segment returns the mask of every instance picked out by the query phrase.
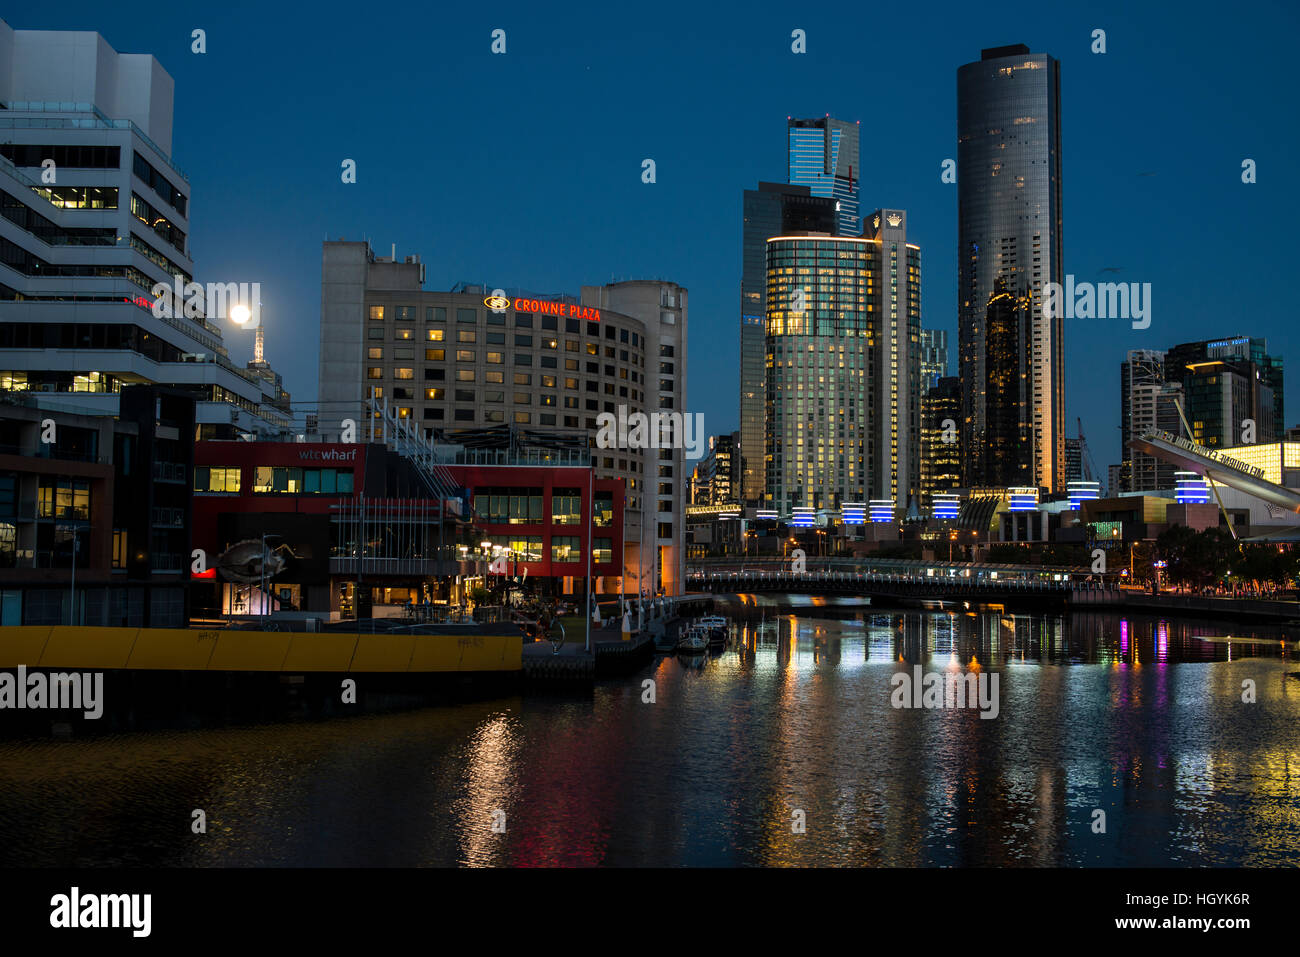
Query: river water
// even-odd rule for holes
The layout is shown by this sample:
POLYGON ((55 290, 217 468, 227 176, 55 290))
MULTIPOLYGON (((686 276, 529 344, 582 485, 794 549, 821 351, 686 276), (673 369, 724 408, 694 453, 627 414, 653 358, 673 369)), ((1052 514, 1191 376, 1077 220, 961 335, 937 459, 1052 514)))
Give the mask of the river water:
POLYGON ((1300 863, 1300 680, 1293 641, 1281 629, 1091 613, 1069 617, 874 610, 848 599, 786 599, 783 609, 747 598, 722 610, 739 620, 739 639, 721 655, 693 663, 661 658, 634 677, 601 683, 588 695, 533 695, 375 716, 242 727, 0 743, 0 866, 495 865, 1292 866, 1300 863), (920 664, 925 672, 971 671, 1000 678, 997 718, 982 718, 978 709, 894 708, 891 678, 920 664), (207 833, 194 834, 194 810, 206 814, 207 833), (1210 640, 1229 630, 1251 642, 1210 640))

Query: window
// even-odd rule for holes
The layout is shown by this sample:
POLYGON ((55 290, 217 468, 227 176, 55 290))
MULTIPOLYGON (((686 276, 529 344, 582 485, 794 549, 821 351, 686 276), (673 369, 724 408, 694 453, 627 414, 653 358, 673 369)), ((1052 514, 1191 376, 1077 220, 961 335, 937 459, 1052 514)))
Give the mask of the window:
POLYGON ((500 371, 487 370, 485 374, 485 380, 487 383, 498 384, 504 384, 504 373, 500 371))
POLYGON ((532 377, 530 373, 514 373, 514 385, 531 385, 532 377))
POLYGON ((519 366, 532 366, 532 355, 516 353, 514 365, 519 366))
POLYGON ((471 382, 475 381, 475 370, 471 369, 458 369, 456 372, 456 377, 457 381, 464 381, 471 382))
POLYGON ((586 350, 587 354, 594 356, 599 356, 599 348, 597 344, 593 343, 587 343, 586 350))
POLYGON ((505 345, 506 341, 506 333, 489 331, 486 336, 486 340, 489 345, 505 345))
POLYGON ((427 388, 425 391, 425 398, 428 400, 432 400, 437 401, 445 399, 445 389, 441 388, 427 388))
MULTIPOLYGON (((446 318, 446 311, 445 307, 440 307, 428 306, 425 311, 425 322, 445 322, 446 318)), ((441 335, 439 339, 434 341, 441 341, 441 335)))
POLYGON ((660 349, 660 356, 666 358, 670 358, 674 357, 674 347, 671 345, 661 344, 660 349))
POLYGON ((503 390, 485 391, 485 402, 492 403, 503 403, 505 394, 503 390))
POLYGON ((524 392, 515 392, 513 398, 515 404, 531 404, 532 393, 524 392))
POLYGON ((474 411, 471 409, 457 409, 454 413, 454 417, 455 421, 468 422, 472 422, 474 418, 474 411))
POLYGON ((411 306, 397 306, 395 309, 395 319, 398 321, 413 321, 415 318, 415 308, 411 306))
POLYGON ((396 360, 410 360, 415 359, 414 350, 410 348, 398 347, 394 348, 393 358, 396 360))
POLYGON ((456 361, 461 362, 471 362, 475 361, 475 350, 458 350, 456 353, 456 361))
POLYGON ((428 329, 426 333, 428 341, 435 342, 444 342, 445 330, 441 329, 428 329))
POLYGON ((581 512, 582 506, 580 489, 554 489, 552 497, 552 523, 563 525, 577 525, 581 523, 581 512))
POLYGON ((578 334, 580 331, 580 324, 577 319, 570 318, 566 319, 565 333, 578 334))
POLYGON ((455 401, 460 402, 467 402, 472 403, 476 401, 476 394, 474 389, 465 389, 457 388, 455 391, 455 401))
POLYGON ((476 330, 458 330, 457 335, 457 341, 461 343, 476 343, 476 330))
POLYGON ((553 315, 543 315, 541 318, 541 329, 546 330, 557 331, 557 317, 553 315))
POLYGON ((501 352, 494 352, 490 351, 486 353, 486 361, 490 364, 503 364, 504 358, 503 360, 504 354, 501 352))
POLYGON ((533 318, 532 313, 517 313, 515 325, 521 328, 532 328, 533 324, 532 320, 533 318))
POLYGON ((473 308, 457 308, 456 313, 456 318, 458 323, 477 323, 477 310, 473 308))
POLYGON ((440 381, 445 380, 445 370, 439 368, 439 369, 426 368, 424 371, 424 379, 427 381, 440 381))
POLYGON ((674 375, 674 363, 670 362, 660 362, 660 375, 674 375))
POLYGON ((574 340, 565 340, 565 352, 579 352, 579 343, 574 340))
POLYGON ((382 326, 374 326, 367 329, 367 339, 382 340, 384 337, 384 330, 382 326))
POLYGON ((230 467, 212 467, 196 466, 194 470, 194 492, 240 492, 240 468, 236 466, 230 467))
POLYGON ((409 340, 414 339, 413 330, 409 328, 395 328, 393 336, 395 340, 409 340))
POLYGON ((426 361, 445 361, 445 349, 425 349, 425 357, 426 361))
POLYGON ((593 538, 593 563, 600 564, 608 564, 612 562, 612 539, 608 538, 593 538))
POLYGON ((383 379, 383 371, 381 367, 368 367, 367 372, 367 379, 383 379))
POLYGON ((605 338, 612 340, 616 338, 616 328, 608 325, 605 329, 605 338))
POLYGON ((485 416, 485 420, 490 423, 504 423, 505 419, 503 410, 487 410, 485 416))
POLYGON ((540 357, 540 366, 544 368, 551 368, 553 369, 557 367, 557 357, 544 355, 540 357))
POLYGON ((384 317, 384 306, 369 306, 369 319, 373 321, 383 321, 384 317))
POLYGON ((576 377, 565 377, 564 382, 564 387, 569 390, 578 390, 578 381, 576 377))
POLYGON ((527 347, 531 348, 533 345, 533 337, 529 334, 515 333, 515 347, 527 347))
POLYGON ((566 371, 579 371, 579 362, 575 359, 565 359, 565 367, 566 371))
POLYGON ((551 536, 551 557, 553 562, 578 562, 582 561, 580 538, 576 536, 551 536))
POLYGON ((527 412, 516 412, 514 415, 514 421, 518 424, 531 424, 531 414, 527 412))
POLYGON ((368 358, 372 360, 383 360, 383 347, 372 347, 368 349, 368 358))
POLYGON ((564 400, 564 407, 567 409, 577 409, 579 406, 579 401, 577 397, 573 396, 566 396, 564 400))
POLYGON ((396 368, 394 372, 393 378, 399 380, 408 380, 414 378, 414 368, 396 368))
POLYGON ((556 378, 552 375, 544 375, 541 376, 541 385, 545 388, 556 388, 556 378))

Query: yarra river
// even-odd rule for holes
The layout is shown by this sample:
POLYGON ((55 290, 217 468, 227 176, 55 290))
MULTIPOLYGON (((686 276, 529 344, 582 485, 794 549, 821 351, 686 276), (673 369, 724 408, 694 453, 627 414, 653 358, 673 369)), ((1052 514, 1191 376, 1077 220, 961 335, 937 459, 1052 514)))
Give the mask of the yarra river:
POLYGON ((1294 866, 1300 863, 1300 677, 1293 636, 1278 628, 1101 613, 1064 617, 875 610, 853 599, 787 598, 781 615, 764 599, 718 604, 740 624, 741 639, 695 668, 672 657, 657 659, 636 676, 600 682, 591 693, 530 695, 381 715, 251 726, 0 742, 0 866, 321 866, 574 865, 657 866, 1294 866), (1000 678, 1000 708, 991 721, 974 709, 893 708, 891 677, 919 665, 928 673, 967 668, 1000 678), (207 833, 191 833, 193 810, 207 814, 207 833), (1256 701, 1243 702, 1243 682, 1253 682, 1256 701), (1249 643, 1206 640, 1229 632, 1249 643))

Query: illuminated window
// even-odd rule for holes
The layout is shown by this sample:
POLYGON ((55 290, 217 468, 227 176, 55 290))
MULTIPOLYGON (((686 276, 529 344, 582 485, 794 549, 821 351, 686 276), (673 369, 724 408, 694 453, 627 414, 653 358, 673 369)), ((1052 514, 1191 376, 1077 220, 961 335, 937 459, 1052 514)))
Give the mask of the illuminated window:
POLYGON ((383 379, 383 371, 381 367, 369 367, 367 370, 367 378, 372 379, 383 379))
POLYGON ((428 341, 436 342, 440 342, 444 341, 445 330, 440 329, 427 329, 427 337, 428 341))
POLYGON ((408 380, 414 378, 414 370, 411 368, 398 368, 394 370, 393 378, 400 380, 408 380))
POLYGON ((384 306, 371 306, 369 309, 369 320, 383 321, 384 317, 384 306))

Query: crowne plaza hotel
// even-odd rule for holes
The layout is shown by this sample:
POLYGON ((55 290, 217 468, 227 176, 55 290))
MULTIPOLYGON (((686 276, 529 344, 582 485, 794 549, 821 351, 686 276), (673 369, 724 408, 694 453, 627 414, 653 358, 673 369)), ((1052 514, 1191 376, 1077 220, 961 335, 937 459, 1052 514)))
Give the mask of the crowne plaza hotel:
POLYGON ((341 433, 345 419, 358 424, 357 442, 381 439, 382 423, 375 402, 437 444, 463 447, 465 461, 488 462, 490 449, 474 454, 489 434, 511 449, 547 441, 591 451, 595 480, 622 480, 626 507, 619 519, 624 545, 622 590, 678 594, 684 578, 683 515, 687 481, 681 440, 672 448, 596 448, 597 417, 604 412, 685 412, 687 290, 669 281, 639 280, 581 287, 580 296, 550 295, 461 283, 448 292, 424 290, 425 267, 418 256, 377 258, 368 243, 341 241, 323 244, 319 417, 321 435, 341 433))

